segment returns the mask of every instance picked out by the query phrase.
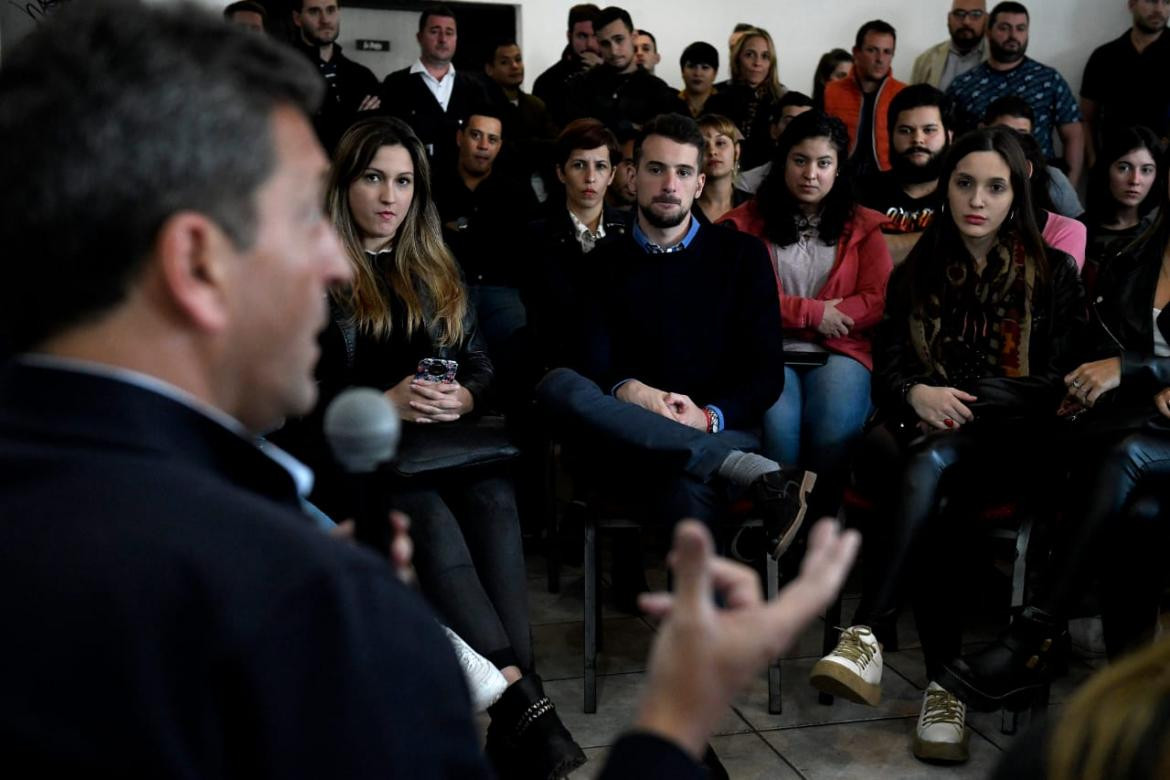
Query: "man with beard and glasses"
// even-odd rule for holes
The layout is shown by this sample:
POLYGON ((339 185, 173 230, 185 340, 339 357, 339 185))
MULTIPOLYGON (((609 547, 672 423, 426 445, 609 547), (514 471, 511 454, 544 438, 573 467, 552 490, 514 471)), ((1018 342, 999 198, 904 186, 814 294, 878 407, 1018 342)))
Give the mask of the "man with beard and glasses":
POLYGON ((947 16, 947 24, 950 38, 923 52, 914 62, 911 83, 926 83, 944 91, 956 77, 972 69, 986 60, 986 44, 984 34, 987 16, 985 0, 954 0, 947 16))
POLYGON ((856 195, 858 203, 887 215, 887 221, 882 227, 894 264, 900 263, 914 246, 941 207, 943 194, 938 187, 939 166, 952 138, 949 102, 943 92, 928 84, 914 84, 901 91, 890 104, 889 119, 892 170, 871 175, 858 182, 856 195))
POLYGON ((1005 95, 1020 95, 1031 105, 1035 116, 1034 134, 1046 159, 1054 159, 1053 130, 1059 134, 1063 147, 1063 156, 1069 179, 1075 187, 1080 178, 1084 161, 1084 132, 1080 110, 1068 84, 1058 71, 1027 57, 1030 19, 1027 7, 1017 2, 1001 2, 992 9, 988 21, 988 61, 956 78, 945 92, 955 101, 959 129, 964 130, 974 128, 994 100, 1005 95))
POLYGON ((318 138, 330 154, 340 137, 362 112, 374 111, 380 108, 379 87, 377 79, 369 69, 346 58, 336 40, 340 31, 340 9, 337 0, 294 0, 292 14, 293 22, 300 34, 294 45, 316 65, 327 87, 326 95, 313 119, 318 138))
POLYGON ((1170 134, 1170 80, 1165 77, 1170 71, 1170 37, 1164 34, 1170 12, 1170 0, 1128 0, 1127 5, 1133 16, 1132 27, 1116 39, 1097 48, 1086 63, 1080 95, 1088 139, 1086 146, 1088 166, 1092 166, 1102 140, 1108 131, 1141 125, 1149 128, 1162 138, 1170 134))

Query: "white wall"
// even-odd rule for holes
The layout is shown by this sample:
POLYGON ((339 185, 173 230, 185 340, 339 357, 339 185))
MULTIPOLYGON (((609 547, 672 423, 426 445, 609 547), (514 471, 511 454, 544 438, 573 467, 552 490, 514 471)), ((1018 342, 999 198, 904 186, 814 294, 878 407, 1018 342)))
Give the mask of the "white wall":
POLYGON ((339 41, 347 57, 368 67, 380 80, 393 71, 410 66, 418 56, 417 32, 419 11, 390 11, 361 8, 343 9, 339 41), (357 50, 355 42, 358 37, 375 40, 386 40, 390 42, 390 52, 363 52, 357 50))
MULTIPOLYGON (((850 50, 857 28, 868 19, 883 18, 898 29, 898 48, 894 64, 895 77, 908 80, 914 57, 923 50, 947 37, 945 19, 951 0, 888 0, 880 3, 869 0, 623 0, 636 25, 655 33, 663 59, 657 73, 674 86, 682 87, 676 62, 684 47, 694 40, 708 40, 725 56, 727 36, 738 21, 761 25, 770 31, 778 48, 781 80, 790 88, 810 92, 814 68, 822 53, 836 46, 850 50)), ((1079 91, 1083 67, 1093 48, 1120 35, 1131 24, 1125 0, 1024 0, 1033 20, 1029 55, 1060 70, 1075 91, 1079 91)), ((526 86, 558 58, 565 44, 565 24, 571 0, 510 0, 519 9, 520 41, 527 63, 526 86)), ((343 10, 342 43, 351 51, 353 37, 391 38, 385 33, 365 35, 360 25, 361 9, 343 10)), ((413 25, 393 35, 395 60, 403 54, 398 41, 409 47, 414 31, 413 25)), ((219 9, 226 5, 226 0, 201 0, 219 9)), ((728 75, 727 64, 722 62, 720 79, 728 75)), ((403 14, 403 21, 417 17, 403 14)), ((480 0, 505 3, 509 0, 480 0)))

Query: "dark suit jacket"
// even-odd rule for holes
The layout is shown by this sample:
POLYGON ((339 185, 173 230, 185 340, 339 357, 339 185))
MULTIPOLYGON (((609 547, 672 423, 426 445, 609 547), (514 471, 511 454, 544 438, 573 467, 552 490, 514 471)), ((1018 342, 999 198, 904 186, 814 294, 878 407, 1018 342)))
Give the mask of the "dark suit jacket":
POLYGON ((449 645, 423 601, 393 578, 384 560, 326 537, 301 514, 290 475, 250 443, 199 412, 165 396, 115 379, 12 362, 0 370, 0 611, 4 618, 0 665, 6 672, 0 699, 0 752, 12 776, 289 778, 484 777, 490 775, 477 746, 466 689, 449 645))
POLYGON ((384 112, 408 123, 427 148, 429 157, 453 157, 456 132, 472 109, 488 102, 486 91, 478 80, 461 71, 456 72, 451 96, 445 112, 423 81, 421 74, 413 74, 406 68, 387 75, 382 85, 381 105, 384 112))

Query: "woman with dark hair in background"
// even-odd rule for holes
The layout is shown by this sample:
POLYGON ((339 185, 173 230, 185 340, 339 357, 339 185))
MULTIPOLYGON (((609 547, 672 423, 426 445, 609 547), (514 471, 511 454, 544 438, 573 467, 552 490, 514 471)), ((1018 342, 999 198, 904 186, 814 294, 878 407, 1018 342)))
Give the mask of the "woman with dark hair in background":
POLYGON ((939 502, 944 481, 950 496, 959 488, 978 495, 1035 488, 1048 456, 1044 448, 1064 391, 1063 377, 1075 364, 1072 350, 1082 315, 1082 294, 1072 258, 1043 245, 1032 206, 1027 160, 1014 131, 992 127, 962 136, 946 156, 939 178, 945 190, 944 212, 932 222, 908 257, 891 275, 884 317, 875 331, 873 393, 881 422, 866 435, 856 470, 860 487, 874 502, 861 604, 835 650, 815 665, 810 682, 819 689, 872 705, 880 700, 882 648, 893 640, 901 585, 909 587, 929 678, 913 742, 914 754, 922 759, 959 762, 968 759, 964 706, 939 683, 943 663, 959 653, 962 636, 961 614, 955 604, 966 543, 960 524, 940 521, 939 502))
MULTIPOLYGON (((346 131, 337 148, 326 195, 326 209, 340 237, 355 275, 349 288, 332 293, 333 322, 321 337, 322 355, 317 369, 321 398, 308 426, 315 431, 328 403, 347 386, 365 386, 383 390, 405 423, 400 453, 437 436, 482 408, 493 368, 477 332, 475 314, 454 258, 442 240, 438 214, 431 198, 430 171, 425 149, 409 127, 398 119, 380 118, 361 121, 346 131), (439 377, 421 369, 424 360, 447 368, 439 377)), ((428 480, 425 474, 390 485, 390 504, 410 516, 420 590, 451 629, 500 670, 509 685, 491 708, 486 754, 503 777, 560 778, 586 759, 561 723, 535 674, 528 613, 526 576, 514 492, 509 478, 473 471, 443 472, 441 480, 428 480)), ((320 443, 305 454, 321 478, 317 499, 335 518, 348 515, 340 474, 320 443)))
POLYGON ((1095 273, 1100 264, 1112 253, 1120 249, 1147 230, 1157 216, 1158 196, 1150 197, 1158 178, 1166 174, 1157 167, 1163 145, 1153 132, 1144 127, 1139 126, 1116 131, 1106 137, 1096 165, 1091 170, 1088 183, 1086 223, 1088 227, 1088 259, 1095 273))
POLYGON ((836 48, 822 55, 815 70, 813 92, 813 103, 816 108, 823 109, 825 87, 829 82, 848 77, 853 60, 852 55, 844 49, 836 48))
POLYGON ((624 235, 628 228, 628 216, 605 204, 605 194, 622 160, 622 151, 613 133, 596 119, 582 118, 570 122, 557 137, 554 151, 557 174, 565 189, 565 198, 543 218, 530 223, 527 234, 526 269, 521 293, 530 319, 525 331, 527 365, 522 373, 524 384, 515 395, 527 402, 535 385, 549 369, 562 364, 575 340, 571 336, 584 317, 582 306, 587 298, 589 286, 597 273, 590 255, 597 247, 624 235))
POLYGON ((769 119, 771 106, 788 90, 779 81, 776 48, 768 32, 758 27, 744 32, 735 45, 730 65, 731 79, 716 86, 717 92, 705 104, 705 112, 725 116, 732 120, 742 133, 741 166, 747 170, 765 162, 771 157, 771 141, 769 133, 769 119))
POLYGON ((698 118, 706 111, 705 104, 717 91, 714 84, 719 68, 719 56, 717 50, 711 45, 701 40, 688 45, 680 57, 680 66, 684 84, 684 88, 679 92, 679 98, 685 102, 692 118, 698 118))
POLYGON ((763 450, 770 459, 817 472, 819 485, 810 502, 815 516, 837 515, 847 476, 848 458, 870 410, 871 330, 881 318, 892 262, 880 229, 885 216, 855 205, 848 177, 840 172, 848 150, 848 135, 842 122, 815 109, 794 117, 780 138, 773 167, 756 199, 727 213, 723 221, 764 241, 771 254, 779 283, 786 366, 783 394, 764 416, 763 450))

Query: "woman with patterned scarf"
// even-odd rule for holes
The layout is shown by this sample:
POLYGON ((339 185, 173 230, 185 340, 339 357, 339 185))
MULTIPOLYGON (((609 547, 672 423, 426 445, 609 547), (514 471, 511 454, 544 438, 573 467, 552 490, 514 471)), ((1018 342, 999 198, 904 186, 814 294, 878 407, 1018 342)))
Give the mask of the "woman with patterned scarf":
MULTIPOLYGON (((1152 193, 1157 216, 1141 231, 1114 248, 1100 264, 1091 296, 1091 319, 1083 362, 1066 375, 1067 407, 1078 420, 1070 429, 1070 479, 1066 512, 1046 576, 1034 590, 1031 601, 999 639, 977 652, 943 666, 948 685, 977 709, 992 709, 1031 699, 1052 677, 1054 652, 1064 645, 1068 620, 1098 579, 1105 648, 1111 662, 1155 638, 1162 592, 1170 578, 1164 559, 1170 535, 1167 511, 1170 494, 1170 188, 1161 176, 1152 193)), ((1170 158, 1154 143, 1158 169, 1164 171, 1170 158)))
POLYGON ((947 186, 943 210, 889 281, 885 314, 874 335, 873 393, 881 422, 868 432, 858 460, 858 479, 875 504, 873 527, 868 528, 863 597, 850 627, 844 630, 837 648, 813 667, 812 684, 825 691, 873 705, 880 699, 881 648, 891 649, 899 590, 904 585, 913 602, 929 679, 913 742, 915 756, 933 761, 966 761, 965 705, 937 683, 944 663, 961 650, 961 613, 956 607, 966 530, 938 512, 941 495, 1000 495, 1043 480, 1039 466, 1052 461, 1042 451, 1064 394, 1063 378, 1077 363, 1072 347, 1084 321, 1083 295, 1072 258, 1043 244, 1032 206, 1026 157, 1013 131, 990 127, 967 135, 955 142, 944 163, 939 181, 947 186))

